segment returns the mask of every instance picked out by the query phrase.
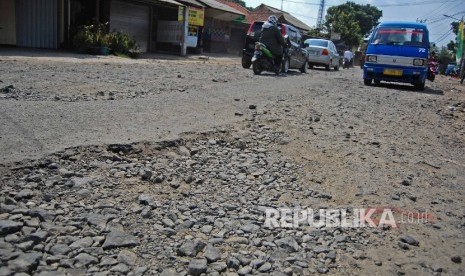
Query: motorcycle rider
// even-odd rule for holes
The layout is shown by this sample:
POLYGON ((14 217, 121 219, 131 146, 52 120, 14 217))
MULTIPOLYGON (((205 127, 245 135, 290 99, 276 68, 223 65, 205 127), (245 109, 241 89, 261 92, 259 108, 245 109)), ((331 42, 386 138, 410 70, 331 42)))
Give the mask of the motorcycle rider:
POLYGON ((277 26, 278 20, 275 15, 269 16, 267 21, 263 24, 262 29, 261 35, 259 41, 261 43, 265 44, 267 48, 271 51, 274 57, 274 64, 276 68, 280 68, 282 57, 283 59, 283 48, 286 44, 284 39, 282 35, 277 26))
MULTIPOLYGON (((428 74, 433 74, 435 75, 439 73, 438 70, 438 66, 437 57, 435 51, 432 51, 429 56, 428 59, 428 65, 429 69, 428 70, 428 74)), ((434 75, 433 78, 434 80, 434 75)))
POLYGON ((344 59, 348 60, 347 61, 347 65, 348 63, 347 67, 350 67, 352 62, 353 56, 353 54, 350 48, 348 48, 344 53, 344 59))

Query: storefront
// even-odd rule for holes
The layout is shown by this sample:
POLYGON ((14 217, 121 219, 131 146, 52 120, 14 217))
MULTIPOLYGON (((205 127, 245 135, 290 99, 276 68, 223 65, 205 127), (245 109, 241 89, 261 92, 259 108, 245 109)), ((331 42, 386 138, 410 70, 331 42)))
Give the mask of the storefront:
POLYGON ((111 2, 110 13, 110 23, 109 21, 110 31, 119 31, 130 35, 136 39, 142 52, 146 52, 149 50, 150 24, 150 13, 151 9, 149 5, 131 3, 126 1, 115 0, 111 2))

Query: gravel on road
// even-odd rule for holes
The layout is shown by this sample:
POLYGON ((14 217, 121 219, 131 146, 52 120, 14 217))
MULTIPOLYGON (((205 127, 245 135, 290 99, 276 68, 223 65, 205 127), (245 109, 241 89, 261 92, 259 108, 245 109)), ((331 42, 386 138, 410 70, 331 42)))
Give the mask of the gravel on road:
POLYGON ((110 57, 19 55, 11 54, 0 56, 0 152, 0 275, 411 275, 464 275, 465 269, 462 259, 465 255, 465 199, 463 190, 465 175, 465 90, 456 80, 440 76, 421 93, 406 85, 364 86, 359 67, 338 71, 312 70, 305 74, 295 71, 283 76, 268 74, 254 76, 251 70, 241 68, 238 57, 151 58, 132 60, 110 57), (360 210, 374 213, 373 225, 356 223, 360 210), (396 225, 379 224, 386 209, 391 212, 396 225), (354 223, 351 227, 341 224, 342 212, 354 223), (274 221, 270 221, 270 213, 280 216, 274 221))

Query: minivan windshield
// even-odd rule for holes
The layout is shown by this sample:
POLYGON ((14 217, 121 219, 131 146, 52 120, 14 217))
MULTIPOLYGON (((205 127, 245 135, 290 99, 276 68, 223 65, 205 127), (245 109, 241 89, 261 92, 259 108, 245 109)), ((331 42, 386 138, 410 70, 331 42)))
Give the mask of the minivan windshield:
POLYGON ((425 30, 416 28, 394 27, 380 27, 375 32, 371 43, 376 44, 390 45, 409 46, 419 46, 426 47, 427 42, 425 30))

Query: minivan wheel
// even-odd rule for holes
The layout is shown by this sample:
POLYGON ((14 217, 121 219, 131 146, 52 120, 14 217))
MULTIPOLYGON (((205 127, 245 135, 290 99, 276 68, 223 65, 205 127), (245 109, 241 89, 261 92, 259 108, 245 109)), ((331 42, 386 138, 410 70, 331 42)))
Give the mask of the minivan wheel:
POLYGON ((423 83, 415 83, 414 85, 417 90, 423 91, 425 88, 425 82, 421 82, 423 83))
POLYGON ((300 69, 299 69, 301 73, 307 73, 308 62, 306 60, 300 69))
POLYGON ((372 79, 369 79, 365 78, 364 80, 364 84, 367 85, 371 85, 372 81, 372 79))
POLYGON ((252 64, 251 59, 249 56, 243 55, 242 57, 241 64, 242 62, 242 66, 245 70, 246 69, 250 68, 251 64, 252 64))

